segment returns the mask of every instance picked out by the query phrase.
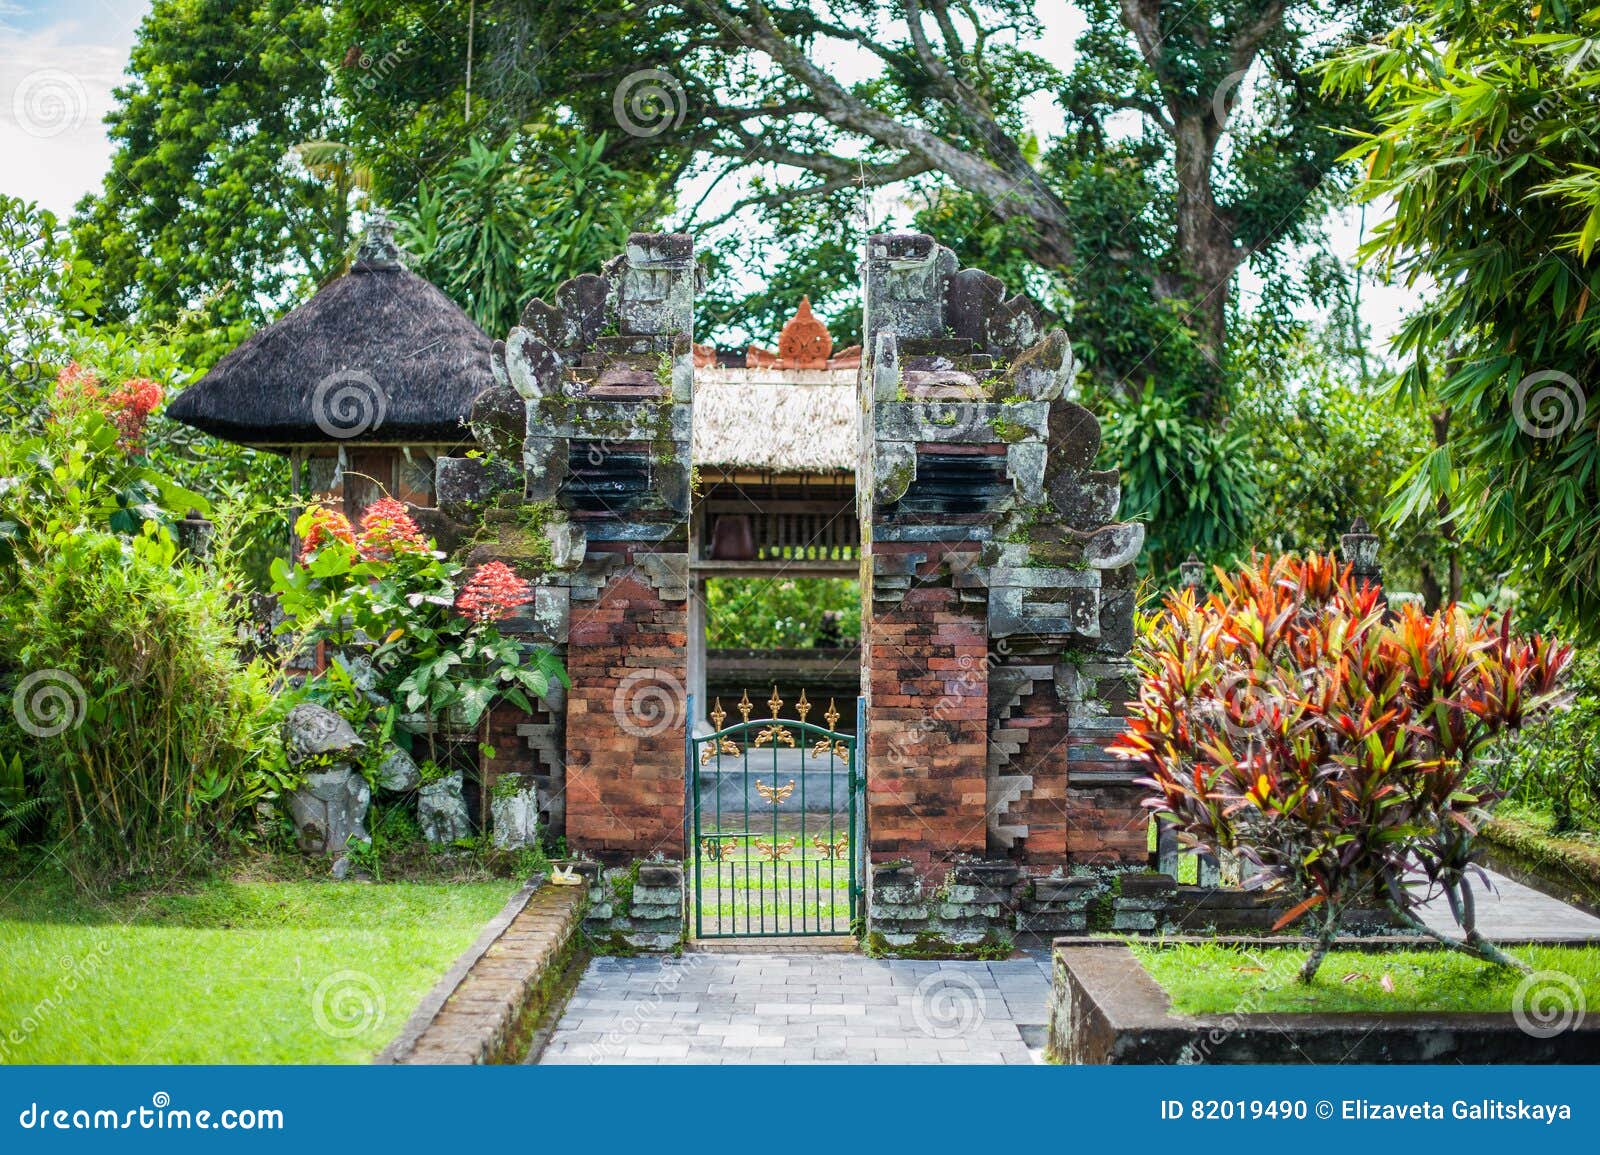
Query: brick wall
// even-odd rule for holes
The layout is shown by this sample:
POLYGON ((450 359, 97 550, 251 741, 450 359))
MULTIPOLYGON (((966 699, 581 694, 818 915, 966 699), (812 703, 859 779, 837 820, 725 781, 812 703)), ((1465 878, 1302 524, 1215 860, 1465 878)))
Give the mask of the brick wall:
POLYGON ((682 855, 685 781, 684 771, 687 602, 665 602, 642 573, 628 567, 608 581, 595 601, 572 605, 567 666, 572 683, 567 710, 567 837, 571 848, 609 864, 661 853, 672 859, 682 855))
POLYGON ((1050 867, 1067 863, 1069 813, 1066 802, 1068 773, 1067 766, 1068 718, 1052 681, 1043 681, 1026 696, 1006 724, 1007 729, 1022 730, 1026 737, 1020 751, 1009 759, 1006 771, 1028 776, 1033 785, 1005 809, 1003 821, 1027 826, 1028 834, 1016 841, 1006 856, 1035 867, 1050 867))
POLYGON ((1125 724, 1127 702, 1136 695, 1137 677, 1129 661, 1098 655, 1068 668, 1064 691, 1070 730, 1065 743, 1067 778, 1064 802, 1068 856, 1072 862, 1094 864, 1139 864, 1148 857, 1147 827, 1148 813, 1140 804, 1148 791, 1131 783, 1141 773, 1133 764, 1114 758, 1104 750, 1118 738, 1125 724))
POLYGON ((959 855, 982 855, 985 848, 985 792, 987 619, 985 605, 963 602, 960 592, 950 586, 941 546, 919 545, 913 549, 880 543, 875 552, 926 552, 929 560, 917 569, 917 579, 899 602, 871 604, 869 628, 863 650, 863 679, 868 692, 866 755, 869 842, 872 860, 908 858, 924 873, 959 855))

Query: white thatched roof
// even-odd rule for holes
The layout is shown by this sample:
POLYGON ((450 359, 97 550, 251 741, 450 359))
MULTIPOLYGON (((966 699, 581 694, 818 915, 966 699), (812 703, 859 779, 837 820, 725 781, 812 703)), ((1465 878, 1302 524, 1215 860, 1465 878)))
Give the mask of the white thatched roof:
POLYGON ((696 372, 693 406, 693 461, 698 464, 805 473, 855 470, 858 444, 855 371, 770 371, 731 369, 703 369, 696 372))

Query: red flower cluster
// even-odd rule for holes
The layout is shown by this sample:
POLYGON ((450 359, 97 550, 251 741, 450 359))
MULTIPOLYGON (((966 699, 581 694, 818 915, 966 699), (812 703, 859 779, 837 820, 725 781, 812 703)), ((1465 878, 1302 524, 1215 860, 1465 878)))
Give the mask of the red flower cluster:
POLYGON ((164 397, 162 387, 156 382, 142 378, 134 378, 125 382, 107 397, 105 409, 107 417, 118 429, 120 434, 119 443, 125 448, 136 452, 150 414, 164 397))
POLYGON ((58 373, 55 392, 54 406, 58 416, 72 418, 91 410, 101 412, 119 431, 119 445, 132 452, 140 452, 138 445, 149 417, 164 397, 162 387, 151 379, 131 378, 109 392, 103 389, 99 376, 94 370, 73 362, 58 373))
POLYGON ((393 498, 383 498, 373 503, 361 519, 361 534, 357 545, 364 560, 392 560, 397 554, 425 552, 429 545, 403 503, 393 498))
POLYGON ((354 545, 355 535, 347 518, 341 512, 316 504, 307 511, 308 525, 302 540, 299 560, 303 564, 323 546, 334 540, 354 545))
POLYGON ((504 562, 494 561, 481 566, 457 597, 456 608, 480 625, 502 620, 516 608, 532 600, 532 590, 528 583, 520 579, 504 562))

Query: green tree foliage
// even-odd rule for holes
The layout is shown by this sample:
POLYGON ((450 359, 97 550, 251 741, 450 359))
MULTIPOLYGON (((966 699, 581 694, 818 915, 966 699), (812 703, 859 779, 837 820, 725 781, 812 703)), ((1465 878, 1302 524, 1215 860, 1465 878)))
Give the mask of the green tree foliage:
POLYGON ((474 138, 466 155, 418 187, 415 208, 406 215, 399 241, 417 258, 414 268, 462 305, 487 332, 499 336, 510 330, 530 296, 550 296, 563 280, 595 269, 621 251, 636 220, 653 220, 662 210, 650 192, 601 159, 607 141, 604 134, 589 143, 577 138, 569 149, 555 148, 553 133, 545 143, 516 135, 493 148, 474 138))
MULTIPOLYGON (((1260 500, 1242 546, 1274 553, 1332 550, 1357 517, 1377 527, 1391 489, 1416 458, 1434 445, 1432 424, 1413 401, 1390 398, 1380 382, 1365 377, 1359 360, 1341 352, 1326 330, 1308 330, 1253 363, 1242 379, 1236 413, 1249 438, 1248 457, 1260 500)), ((1450 600, 1453 584, 1458 597, 1493 585, 1493 567, 1481 551, 1456 541, 1447 528, 1420 522, 1404 526, 1380 527, 1385 585, 1392 591, 1419 592, 1430 610, 1450 600)))
POLYGON ((860 589, 857 581, 817 578, 789 579, 745 578, 718 578, 707 581, 707 645, 711 648, 785 649, 813 648, 829 634, 824 615, 833 614, 841 641, 831 644, 850 644, 860 637, 860 589))
POLYGON ((8 424, 25 417, 40 399, 41 391, 66 361, 66 332, 98 307, 92 263, 79 256, 54 214, 31 203, 0 194, 0 299, 6 303, 0 314, 0 420, 8 424))
POLYGON ((1330 89, 1365 95, 1382 125, 1352 150, 1368 169, 1360 196, 1394 205, 1392 218, 1378 227, 1366 253, 1374 264, 1413 285, 1430 285, 1426 306, 1404 324, 1395 347, 1405 362, 1395 390, 1449 416, 1450 436, 1415 460, 1390 510, 1396 518, 1432 521, 1443 513, 1462 535, 1480 542, 1510 568, 1530 601, 1563 614, 1570 631, 1600 632, 1600 501, 1596 501, 1600 408, 1587 403, 1597 367, 1600 313, 1590 307, 1600 274, 1592 249, 1600 233, 1600 172, 1593 163, 1600 145, 1600 115, 1591 96, 1600 76, 1593 40, 1600 9, 1579 10, 1571 5, 1429 0, 1414 7, 1414 18, 1375 45, 1349 53, 1327 74, 1330 89))
POLYGON ((330 77, 321 57, 328 34, 324 8, 285 0, 156 0, 141 26, 128 67, 131 80, 116 91, 117 104, 107 118, 115 152, 102 191, 79 204, 76 232, 83 256, 102 272, 103 320, 169 324, 197 305, 204 309, 205 330, 182 338, 188 360, 201 369, 296 296, 305 280, 317 281, 339 267, 350 245, 350 199, 338 184, 329 185, 294 157, 293 147, 304 142, 342 139, 342 130, 330 77))
POLYGON ((1190 390, 1203 402, 1219 402, 1234 273, 1246 260, 1270 272, 1290 248, 1315 238, 1314 223, 1336 187, 1337 125, 1360 113, 1359 102, 1320 93, 1309 71, 1336 46, 1380 26, 1391 4, 1223 0, 1174 5, 1155 0, 1090 0, 1076 67, 1065 74, 1025 46, 1042 29, 1032 0, 989 0, 972 6, 920 0, 881 4, 745 4, 700 0, 644 6, 624 0, 582 5, 516 0, 483 40, 487 61, 501 51, 539 55, 523 99, 557 105, 593 131, 620 125, 611 151, 669 167, 691 157, 719 173, 755 175, 736 209, 766 212, 789 250, 814 237, 839 238, 818 255, 829 271, 867 228, 944 223, 940 235, 999 269, 1019 260, 1062 279, 1060 295, 1104 379, 1138 388, 1154 374, 1164 390, 1190 390), (1042 98, 1059 103, 1069 122, 1059 139, 1036 139, 1028 103, 1042 98), (890 220, 872 220, 859 190, 890 186, 906 191, 890 220), (829 62, 846 57, 866 78, 852 82, 829 62), (795 208, 802 199, 829 206, 821 215, 795 208))
MULTIPOLYGON (((158 383, 167 399, 199 376, 195 365, 185 357, 206 345, 196 313, 186 312, 175 322, 144 327, 95 325, 91 320, 100 296, 97 272, 53 215, 14 198, 0 198, 0 292, 18 307, 5 310, 0 324, 6 359, 4 396, 0 398, 0 425, 17 435, 41 432, 50 415, 50 392, 59 372, 73 362, 87 365, 110 383, 141 377, 158 383)), ((287 459, 216 439, 159 417, 159 408, 142 441, 145 460, 160 474, 228 512, 228 528, 246 580, 259 587, 266 586, 268 565, 287 545, 285 514, 289 493, 287 459)))

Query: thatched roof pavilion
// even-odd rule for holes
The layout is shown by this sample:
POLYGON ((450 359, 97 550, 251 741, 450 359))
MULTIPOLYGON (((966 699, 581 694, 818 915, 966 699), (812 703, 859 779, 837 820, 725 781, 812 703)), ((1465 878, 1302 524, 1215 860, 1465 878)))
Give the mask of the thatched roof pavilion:
POLYGON ((371 221, 351 269, 281 319, 252 335, 173 401, 165 415, 222 439, 289 455, 296 492, 338 502, 353 519, 380 493, 390 493, 419 506, 434 505, 434 459, 473 443, 464 423, 476 395, 492 384, 489 337, 444 292, 406 268, 392 240, 393 225, 380 214, 371 221))
POLYGON ((330 282, 288 315, 250 336, 169 406, 165 415, 216 436, 252 446, 278 449, 296 445, 360 442, 368 444, 463 443, 471 440, 461 424, 475 396, 492 383, 489 337, 442 290, 405 268, 391 238, 394 226, 379 216, 371 225, 350 271, 330 282))

